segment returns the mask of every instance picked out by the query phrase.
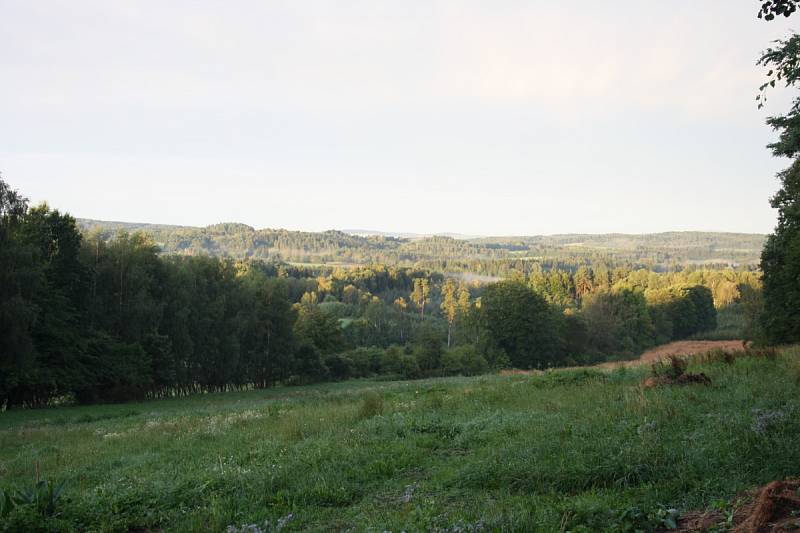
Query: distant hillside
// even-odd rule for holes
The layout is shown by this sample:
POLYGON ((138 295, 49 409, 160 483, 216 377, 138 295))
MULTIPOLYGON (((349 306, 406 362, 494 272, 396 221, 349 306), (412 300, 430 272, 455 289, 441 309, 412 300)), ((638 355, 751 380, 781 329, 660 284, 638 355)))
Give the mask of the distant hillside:
POLYGON ((358 236, 380 236, 393 237, 414 240, 438 236, 450 237, 454 239, 465 240, 478 238, 478 236, 453 233, 439 233, 425 234, 405 232, 389 232, 373 230, 359 229, 344 229, 340 230, 345 233, 358 236))
POLYGON ((377 263, 400 265, 413 265, 445 271, 470 272, 483 275, 504 275, 513 270, 525 271, 535 267, 573 269, 580 265, 603 263, 609 267, 645 267, 657 270, 677 269, 691 265, 725 266, 755 268, 766 236, 757 234, 705 232, 669 232, 653 234, 566 234, 562 235, 455 238, 451 236, 400 236, 364 230, 308 232, 279 229, 256 229, 240 223, 220 223, 205 228, 78 219, 79 225, 84 232, 100 232, 109 238, 119 231, 150 233, 165 254, 197 255, 201 254, 315 264, 356 264, 377 263))

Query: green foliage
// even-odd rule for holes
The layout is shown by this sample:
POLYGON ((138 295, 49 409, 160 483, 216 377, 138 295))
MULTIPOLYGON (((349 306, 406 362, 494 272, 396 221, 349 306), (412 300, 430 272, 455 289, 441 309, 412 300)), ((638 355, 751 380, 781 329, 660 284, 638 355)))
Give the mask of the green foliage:
POLYGON ((307 268, 333 270, 337 268, 325 264, 371 265, 380 263, 445 272, 466 272, 494 278, 511 276, 514 272, 526 274, 538 266, 544 271, 557 270, 574 272, 582 266, 597 266, 601 262, 612 270, 617 267, 644 268, 665 272, 700 262, 716 268, 740 265, 756 266, 764 240, 762 235, 700 232, 669 232, 645 235, 608 234, 604 235, 569 234, 565 235, 461 239, 439 236, 412 239, 379 235, 358 236, 336 231, 314 233, 276 229, 256 229, 240 224, 222 224, 199 228, 79 220, 84 231, 101 231, 107 237, 121 231, 149 233, 162 245, 164 253, 195 256, 204 254, 239 259, 267 260, 277 263, 288 261, 307 268))
POLYGON ((417 361, 417 358, 409 354, 403 354, 400 358, 399 364, 400 374, 407 379, 414 379, 419 377, 421 372, 420 367, 417 361))
POLYGON ((294 327, 294 334, 301 342, 305 341, 311 344, 323 354, 330 354, 341 350, 344 346, 339 320, 335 316, 327 314, 314 305, 297 305, 298 314, 294 327))
POLYGON ((558 363, 561 351, 559 336, 561 326, 558 315, 543 298, 520 281, 504 281, 489 285, 482 298, 481 311, 485 313, 486 327, 490 341, 505 352, 514 366, 520 368, 542 368, 558 363))
POLYGON ((361 405, 359 409, 359 418, 369 418, 383 414, 384 406, 383 398, 377 391, 367 391, 362 396, 361 405))
POLYGON ((399 346, 391 346, 386 349, 380 359, 380 372, 387 374, 400 374, 402 369, 401 364, 402 352, 399 346))
POLYGON ((444 352, 442 344, 442 339, 438 331, 430 325, 421 329, 415 342, 414 355, 421 371, 428 373, 441 368, 442 362, 442 357, 444 352))
POLYGON ((487 372, 488 368, 488 364, 485 358, 472 346, 468 345, 458 347, 447 350, 442 357, 442 367, 446 375, 478 375, 487 372))
POLYGON ((661 340, 684 339, 697 333, 710 331, 717 327, 717 312, 714 306, 711 290, 705 287, 697 285, 695 286, 674 286, 663 289, 646 291, 647 300, 651 307, 655 325, 657 338, 661 340))
POLYGON ((42 516, 52 516, 56 513, 59 502, 62 498, 66 483, 62 482, 57 485, 51 481, 39 480, 33 486, 23 487, 15 490, 7 491, 0 490, 0 519, 9 517, 15 510, 26 507, 30 508, 42 516))
POLYGON ((600 352, 607 354, 625 354, 632 355, 654 344, 654 329, 644 296, 641 292, 628 289, 619 290, 602 290, 594 293, 584 301, 583 316, 586 321, 588 344, 600 352))
MULTIPOLYGON (((384 375, 412 377, 476 373, 508 366, 539 368, 587 363, 633 355, 657 341, 667 341, 713 327, 716 307, 737 312, 735 327, 714 334, 732 336, 756 329, 759 276, 747 271, 686 270, 658 273, 651 270, 567 261, 508 262, 511 281, 492 283, 457 278, 426 269, 372 264, 352 268, 296 266, 250 258, 239 262, 207 256, 164 255, 152 235, 93 229, 81 236, 72 218, 43 206, 32 209, 1 180, 3 209, 0 256, 0 371, 0 406, 43 405, 56 401, 111 402, 213 391, 384 375), (394 344, 410 347, 414 360, 383 351, 394 344), (640 293, 667 296, 643 306, 640 293)), ((481 246, 500 254, 557 245, 575 245, 573 237, 494 243, 478 240, 481 246)), ((407 245, 426 254, 468 252, 475 245, 443 237, 407 245)), ((308 245, 349 246, 358 241, 328 231, 322 238, 285 233, 277 239, 288 247, 296 237, 308 245)), ((208 229, 208 237, 223 239, 239 233, 256 238, 254 229, 239 225, 219 225, 208 229)), ((667 242, 705 242, 706 235, 670 236, 667 242)), ((399 240, 384 240, 381 247, 406 246, 399 240)), ((605 236, 601 240, 627 246, 619 237, 605 236)), ((168 235, 150 227, 160 241, 168 235)))
MULTIPOLYGON (((651 366, 653 375, 658 376, 665 376, 673 380, 677 379, 681 376, 685 374, 688 367, 688 360, 685 358, 677 356, 671 356, 667 362, 662 361, 658 361, 651 366)), ((711 355, 712 358, 717 356, 715 355, 711 355)))
POLYGON ((593 507, 568 511, 566 515, 569 519, 566 531, 573 533, 589 533, 595 531, 602 531, 632 533, 642 533, 647 531, 670 530, 677 529, 677 520, 680 512, 673 508, 665 508, 661 506, 648 511, 637 506, 631 506, 621 509, 606 509, 593 507))
POLYGON ((360 347, 349 351, 345 354, 351 362, 352 370, 352 377, 368 377, 373 376, 381 372, 382 363, 382 359, 384 355, 384 351, 375 347, 360 347))
MULTIPOLYGON (((772 207, 778 210, 778 223, 774 233, 768 237, 761 256, 761 268, 763 272, 763 293, 764 311, 762 315, 760 332, 768 343, 783 343, 800 341, 800 316, 796 311, 800 302, 800 284, 796 283, 800 275, 800 158, 800 98, 795 98, 792 107, 787 115, 768 118, 767 123, 780 133, 778 141, 769 145, 774 155, 793 158, 793 163, 778 175, 782 186, 771 200, 772 207)), ((788 40, 776 42, 776 47, 766 49, 758 63, 770 69, 768 76, 775 76, 761 87, 762 93, 769 86, 775 86, 775 80, 783 80, 787 86, 795 85, 800 77, 800 36, 794 34, 788 40)))

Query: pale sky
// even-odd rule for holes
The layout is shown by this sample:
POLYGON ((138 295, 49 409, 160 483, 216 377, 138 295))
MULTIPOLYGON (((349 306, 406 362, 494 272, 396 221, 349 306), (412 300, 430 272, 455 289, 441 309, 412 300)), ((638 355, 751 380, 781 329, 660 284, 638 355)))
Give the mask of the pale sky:
POLYGON ((758 3, 752 0, 510 1, 185 1, 58 1, 0 0, 0 173, 34 202, 45 201, 78 217, 190 225, 235 221, 255 226, 310 230, 353 228, 417 232, 453 232, 488 235, 699 230, 770 232, 777 219, 767 200, 778 186, 774 174, 788 163, 772 157, 764 146, 775 137, 763 119, 786 111, 793 90, 775 90, 766 109, 758 111, 754 98, 766 72, 754 65, 760 51, 776 38, 785 37, 800 15, 767 23, 756 18, 758 3))

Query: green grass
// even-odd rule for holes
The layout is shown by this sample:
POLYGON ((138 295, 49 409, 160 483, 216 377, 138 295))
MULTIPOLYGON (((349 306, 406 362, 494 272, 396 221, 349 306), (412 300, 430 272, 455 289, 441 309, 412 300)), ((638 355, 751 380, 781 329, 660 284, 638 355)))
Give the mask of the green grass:
POLYGON ((285 530, 352 531, 599 531, 654 527, 672 506, 680 511, 709 506, 770 480, 800 475, 800 350, 790 347, 775 359, 740 358, 731 363, 693 364, 688 369, 707 373, 714 385, 644 389, 639 385, 648 369, 555 371, 541 376, 490 376, 402 382, 355 381, 304 387, 209 395, 132 404, 0 412, 0 489, 32 484, 37 461, 44 479, 67 483, 57 517, 46 519, 19 512, 0 520, 0 529, 72 529, 78 531, 224 531, 228 525, 260 524, 293 514, 285 530))

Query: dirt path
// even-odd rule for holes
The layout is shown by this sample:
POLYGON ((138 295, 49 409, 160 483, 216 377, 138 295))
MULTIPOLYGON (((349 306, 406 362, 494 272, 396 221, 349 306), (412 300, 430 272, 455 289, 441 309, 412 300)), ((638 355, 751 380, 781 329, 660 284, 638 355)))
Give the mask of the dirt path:
POLYGON ((673 355, 690 355, 702 353, 715 349, 720 349, 728 351, 741 351, 744 349, 742 340, 726 340, 722 341, 676 341, 653 348, 643 353, 638 359, 629 361, 602 363, 596 366, 607 368, 621 366, 632 366, 642 364, 649 364, 673 355))

